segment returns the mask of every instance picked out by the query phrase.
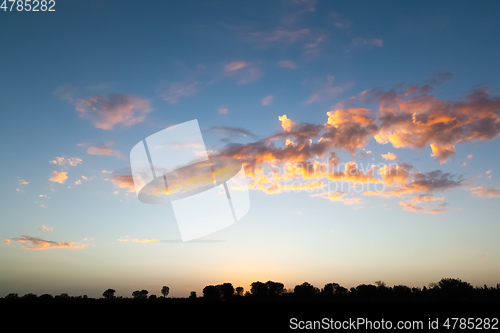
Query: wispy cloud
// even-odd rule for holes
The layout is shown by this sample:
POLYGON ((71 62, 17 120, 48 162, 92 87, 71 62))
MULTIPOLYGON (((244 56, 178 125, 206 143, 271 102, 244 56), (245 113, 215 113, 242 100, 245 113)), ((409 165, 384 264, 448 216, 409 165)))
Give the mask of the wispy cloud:
POLYGON ((224 66, 224 72, 226 76, 234 78, 240 84, 246 84, 251 83, 257 80, 262 76, 262 72, 260 68, 255 64, 244 61, 236 61, 228 63, 224 66))
POLYGON ((88 245, 75 242, 60 242, 42 239, 37 237, 27 236, 22 236, 18 238, 12 238, 12 241, 22 244, 23 248, 33 250, 38 250, 59 249, 63 248, 76 249, 81 249, 86 247, 88 245))
POLYGON ((383 40, 380 38, 367 38, 357 37, 359 38, 354 38, 351 42, 351 46, 355 47, 370 46, 379 47, 383 47, 383 40))
POLYGON ((337 85, 339 86, 334 85, 334 78, 332 75, 328 75, 326 81, 322 81, 317 83, 317 89, 303 104, 310 104, 326 100, 339 94, 343 92, 352 86, 352 83, 349 82, 342 85, 337 85))
MULTIPOLYGON (((108 141, 107 143, 103 143, 96 145, 87 147, 87 153, 90 155, 101 155, 110 156, 121 157, 123 156, 121 152, 112 148, 113 144, 114 146, 114 141, 108 141)), ((79 144, 79 146, 86 146, 89 144, 85 143, 81 143, 83 144, 79 144)))
POLYGON ((297 67, 295 63, 293 61, 289 60, 279 60, 277 63, 278 67, 283 68, 287 68, 293 70, 295 70, 297 67))
POLYGON ((80 117, 90 119, 96 128, 107 130, 112 130, 117 125, 130 126, 137 123, 143 122, 147 114, 152 111, 149 100, 136 97, 119 94, 111 94, 103 96, 99 95, 84 99, 77 100, 76 105, 76 110, 80 117))
POLYGON ((171 104, 176 104, 181 98, 185 98, 194 95, 198 91, 199 87, 199 81, 188 81, 186 82, 175 82, 167 83, 160 85, 159 92, 161 98, 171 104))
POLYGON ((261 105, 266 106, 270 105, 273 100, 273 96, 271 95, 269 95, 261 99, 261 105))
POLYGON ((155 242, 159 242, 159 240, 150 238, 142 239, 135 238, 133 239, 129 238, 129 236, 127 236, 117 239, 117 241, 122 242, 131 242, 138 243, 155 242))
POLYGON ((24 188, 29 184, 29 181, 27 181, 24 179, 18 177, 18 187, 16 189, 17 192, 23 192, 24 188))
POLYGON ((487 198, 500 197, 500 188, 492 188, 488 187, 481 186, 477 187, 471 188, 472 195, 473 194, 478 197, 485 197, 487 198))

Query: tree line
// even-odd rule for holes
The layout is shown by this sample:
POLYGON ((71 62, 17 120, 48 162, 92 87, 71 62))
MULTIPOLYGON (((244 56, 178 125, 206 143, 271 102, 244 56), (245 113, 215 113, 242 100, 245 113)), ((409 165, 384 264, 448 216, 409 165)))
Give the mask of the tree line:
MULTIPOLYGON (((175 298, 176 300, 185 299, 192 301, 220 302, 262 300, 273 301, 306 301, 351 300, 355 301, 362 300, 437 300, 442 299, 446 300, 453 299, 461 300, 484 299, 500 301, 500 283, 493 287, 473 287, 470 283, 454 278, 444 278, 436 283, 432 283, 427 287, 410 287, 403 285, 388 286, 382 281, 377 281, 373 284, 362 284, 348 289, 337 283, 328 283, 319 288, 307 282, 297 285, 292 289, 286 289, 283 283, 272 281, 263 282, 257 281, 252 283, 247 291, 241 286, 235 287, 228 282, 217 285, 206 285, 202 291, 202 296, 198 297, 196 291, 191 291, 188 298, 175 298)), ((155 300, 174 300, 168 297, 170 289, 167 285, 159 289, 162 296, 150 295, 148 290, 143 289, 133 291, 130 298, 115 295, 116 291, 110 288, 105 290, 102 294, 102 300, 155 300)), ((89 300, 89 296, 70 296, 66 293, 54 296, 47 294, 38 295, 31 293, 20 296, 16 293, 10 293, 3 298, 3 300, 31 301, 42 300, 48 301, 89 300)))

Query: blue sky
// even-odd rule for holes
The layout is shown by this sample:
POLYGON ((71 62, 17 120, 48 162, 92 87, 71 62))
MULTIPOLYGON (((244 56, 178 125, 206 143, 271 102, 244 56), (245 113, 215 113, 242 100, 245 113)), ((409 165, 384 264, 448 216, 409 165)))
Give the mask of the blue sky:
POLYGON ((87 294, 96 297, 109 287, 126 296, 138 288, 157 295, 162 285, 169 285, 172 296, 187 296, 190 291, 227 281, 247 289, 252 281, 280 280, 289 288, 306 280, 320 287, 332 281, 348 287, 383 279, 387 284, 426 285, 443 277, 458 277, 477 285, 499 283, 498 206, 498 136, 500 132, 499 25, 499 5, 494 2, 350 2, 285 0, 272 2, 196 1, 181 2, 85 1, 56 2, 56 12, 0 12, 1 59, 0 76, 0 132, 5 163, 0 168, 1 185, 0 254, 0 296, 12 292, 87 294), (243 160, 250 188, 251 209, 247 216, 232 226, 203 238, 204 242, 181 243, 173 212, 166 206, 140 203, 125 176, 129 176, 129 150, 139 141, 163 128, 197 118, 209 149, 243 160), (337 175, 315 174, 307 179, 299 168, 307 163, 326 163, 327 156, 335 156, 340 164, 337 175), (342 181, 360 189, 325 192, 325 185, 342 181), (271 158, 278 159, 281 173, 269 182, 269 170, 271 158), (394 166, 398 177, 368 167, 378 163, 394 166), (310 191, 285 191, 272 185, 310 185, 310 191), (340 174, 355 163, 356 177, 340 174), (384 189, 372 194, 375 182, 384 189), (298 166, 292 173, 285 166, 298 166))

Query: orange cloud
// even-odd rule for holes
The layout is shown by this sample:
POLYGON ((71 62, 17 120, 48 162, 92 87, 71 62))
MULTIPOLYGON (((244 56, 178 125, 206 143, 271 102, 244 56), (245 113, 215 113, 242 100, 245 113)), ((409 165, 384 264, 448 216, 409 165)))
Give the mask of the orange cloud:
POLYGON ((397 158, 395 154, 389 152, 386 154, 381 154, 382 158, 386 160, 396 160, 397 158))
POLYGON ((68 178, 67 176, 67 172, 63 172, 53 171, 51 173, 51 178, 50 176, 49 181, 58 183, 63 184, 66 179, 68 178))
POLYGON ((127 189, 128 192, 135 192, 135 188, 133 179, 132 175, 115 175, 117 176, 112 176, 111 181, 116 187, 120 188, 127 189))
POLYGON ((479 187, 475 187, 471 189, 471 191, 475 196, 480 197, 492 198, 495 197, 500 197, 500 189, 498 188, 491 188, 480 186, 479 187))
POLYGON ((111 148, 110 147, 112 144, 111 140, 110 142, 109 142, 105 144, 100 144, 95 146, 91 146, 87 148, 87 153, 91 155, 104 155, 109 156, 122 157, 122 153, 118 151, 111 148))
POLYGON ((23 248, 27 249, 36 250, 42 250, 62 248, 79 249, 85 248, 88 245, 75 242, 59 242, 41 239, 42 238, 27 236, 22 236, 19 238, 13 238, 12 240, 22 244, 23 248))
POLYGON ((53 228, 51 227, 47 227, 43 225, 42 224, 41 228, 38 228, 38 230, 45 231, 53 231, 53 228))
POLYGON ((48 162, 50 163, 63 166, 64 165, 76 166, 82 162, 82 159, 77 157, 63 158, 65 157, 56 157, 55 160, 52 160, 48 162))
POLYGON ((96 128, 107 130, 113 129, 115 125, 120 124, 124 126, 129 126, 144 121, 146 115, 152 111, 149 100, 136 97, 119 94, 111 94, 106 96, 95 96, 85 99, 78 99, 76 106, 76 110, 81 117, 90 119, 96 128))
POLYGON ((117 239, 117 241, 124 242, 129 242, 127 241, 138 243, 153 242, 157 242, 160 240, 148 238, 146 239, 136 239, 138 238, 132 239, 128 238, 128 236, 124 237, 126 238, 121 238, 117 239))

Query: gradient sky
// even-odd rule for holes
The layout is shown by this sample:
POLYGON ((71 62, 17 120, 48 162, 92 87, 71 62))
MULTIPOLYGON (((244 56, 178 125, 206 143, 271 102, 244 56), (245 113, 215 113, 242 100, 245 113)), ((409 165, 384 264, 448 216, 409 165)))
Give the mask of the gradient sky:
POLYGON ((500 3, 492 1, 476 3, 462 1, 348 2, 303 0, 255 1, 109 1, 57 0, 56 11, 34 13, 0 12, 0 131, 4 163, 0 167, 0 297, 12 292, 100 296, 107 287, 128 298, 138 288, 159 295, 162 285, 170 286, 171 296, 188 296, 192 289, 200 294, 205 285, 231 282, 248 290, 251 281, 282 281, 288 289, 306 280, 319 287, 334 281, 346 287, 382 280, 391 285, 423 286, 445 277, 457 277, 476 285, 500 283, 499 167, 500 101, 500 45, 498 41, 500 3), (129 151, 136 143, 157 130, 197 118, 209 150, 240 158, 246 167, 251 203, 249 215, 228 228, 189 243, 181 243, 174 215, 168 206, 144 204, 137 199, 130 182, 129 151), (306 162, 321 166, 333 161, 339 165, 328 173, 304 174, 306 162), (342 180, 346 188, 330 188, 342 180), (270 175, 272 167, 281 172, 270 175))

